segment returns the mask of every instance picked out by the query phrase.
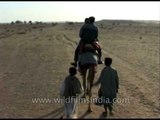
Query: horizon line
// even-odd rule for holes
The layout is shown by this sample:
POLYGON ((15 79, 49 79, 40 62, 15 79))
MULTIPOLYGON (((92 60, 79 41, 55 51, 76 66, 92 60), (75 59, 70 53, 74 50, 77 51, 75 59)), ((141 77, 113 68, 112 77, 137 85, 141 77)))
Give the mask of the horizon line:
MULTIPOLYGON (((38 22, 51 23, 56 23, 54 22, 61 23, 70 22, 74 22, 81 23, 82 22, 83 24, 84 21, 76 21, 72 20, 74 21, 70 20, 58 21, 49 21, 35 20, 14 20, 16 21, 13 20, 9 22, 0 22, 1 23, 9 23, 19 21, 23 22, 26 21, 27 22, 32 21, 33 23, 38 22)), ((104 20, 108 21, 106 20, 110 20, 113 21, 111 20, 116 21, 148 21, 152 22, 150 21, 156 22, 160 22, 160 20, 141 20, 137 19, 139 20, 133 19, 103 19, 95 21, 96 22, 104 21, 104 20)))

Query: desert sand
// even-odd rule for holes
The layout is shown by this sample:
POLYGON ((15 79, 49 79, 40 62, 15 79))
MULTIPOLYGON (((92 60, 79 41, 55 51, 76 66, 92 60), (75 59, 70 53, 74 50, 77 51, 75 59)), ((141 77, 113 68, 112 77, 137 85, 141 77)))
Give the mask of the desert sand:
MULTIPOLYGON (((59 92, 60 84, 68 74, 68 69, 71 65, 70 64, 73 60, 74 51, 79 41, 79 30, 83 23, 62 23, 52 24, 46 23, 48 24, 13 24, 15 25, 7 24, 0 24, 0 100, 0 118, 60 118, 63 113, 63 103, 57 103, 53 100, 59 97, 59 92), (40 98, 42 101, 36 102, 34 101, 40 98)), ((159 72, 160 74, 159 63, 160 27, 158 22, 111 20, 104 20, 95 22, 99 29, 99 42, 102 47, 102 58, 111 57, 113 60, 112 66, 117 70, 119 77, 119 88, 118 96, 119 102, 114 104, 114 115, 106 118, 160 118, 160 79, 159 72)), ((104 118, 101 113, 104 111, 103 107, 97 106, 92 103, 92 113, 87 113, 87 103, 80 103, 79 108, 78 117, 83 119, 88 118, 104 118)), ((103 64, 98 66, 98 71, 96 75, 95 81, 97 80, 104 66, 103 64)), ((99 86, 93 88, 92 95, 93 98, 97 97, 97 94, 99 86)), ((78 72, 77 77, 82 81, 80 74, 78 72)))

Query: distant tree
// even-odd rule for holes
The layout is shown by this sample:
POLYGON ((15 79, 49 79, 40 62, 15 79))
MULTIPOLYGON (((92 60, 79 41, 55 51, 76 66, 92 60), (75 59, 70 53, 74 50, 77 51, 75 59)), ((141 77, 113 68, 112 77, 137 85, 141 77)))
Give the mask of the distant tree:
POLYGON ((54 26, 58 24, 59 23, 52 23, 52 26, 54 26))
POLYGON ((32 21, 29 21, 29 24, 32 24, 32 21))
POLYGON ((67 22, 67 24, 72 25, 75 23, 73 22, 67 22))
POLYGON ((12 20, 11 24, 13 25, 14 23, 12 20))
POLYGON ((22 24, 23 22, 19 20, 16 20, 15 23, 18 24, 22 24))
POLYGON ((25 21, 22 23, 27 24, 27 22, 25 21))
POLYGON ((42 22, 40 21, 35 21, 35 24, 42 24, 42 22))
POLYGON ((39 24, 39 22, 37 21, 35 21, 35 24, 39 24))

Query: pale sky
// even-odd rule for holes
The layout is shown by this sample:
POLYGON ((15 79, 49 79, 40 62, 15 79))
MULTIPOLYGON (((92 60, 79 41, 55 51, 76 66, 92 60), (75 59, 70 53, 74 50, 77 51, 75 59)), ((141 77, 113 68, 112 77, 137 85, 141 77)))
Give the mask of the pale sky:
POLYGON ((86 1, 88 2, 82 1, 66 1, 68 2, 60 1, 62 2, 54 1, 47 1, 49 2, 41 1, 37 1, 33 2, 29 1, 25 1, 25 2, 21 1, 7 2, 8 1, 2 2, 0 0, 0 21, 1 23, 14 21, 18 20, 25 21, 33 20, 31 21, 42 21, 46 22, 50 21, 51 22, 62 21, 66 21, 83 22, 86 17, 94 16, 96 19, 96 21, 104 19, 111 19, 132 20, 156 20, 160 21, 160 2, 146 2, 148 1, 142 2, 135 2, 131 1, 125 2, 126 1, 119 2, 111 1, 113 2, 101 1, 86 1))

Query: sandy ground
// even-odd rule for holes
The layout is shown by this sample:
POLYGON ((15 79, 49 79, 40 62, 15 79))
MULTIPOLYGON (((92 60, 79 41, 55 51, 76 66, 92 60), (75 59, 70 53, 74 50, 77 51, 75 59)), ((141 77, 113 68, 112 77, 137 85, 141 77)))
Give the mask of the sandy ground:
MULTIPOLYGON (((73 59, 74 51, 79 40, 79 30, 82 25, 77 23, 73 24, 60 23, 56 25, 7 25, 0 25, 0 92, 0 118, 60 118, 63 113, 63 103, 58 103, 54 100, 59 98, 59 88, 61 83, 68 74, 68 69, 73 59)), ((112 57, 113 61, 112 67, 114 67, 118 72, 120 83, 117 103, 114 104, 114 115, 106 118, 160 118, 160 93, 159 86, 160 88, 159 73, 159 43, 160 39, 159 32, 159 24, 147 23, 112 21, 102 21, 97 24, 99 28, 99 40, 102 47, 103 58, 108 57, 112 57)), ((80 103, 78 109, 79 110, 78 115, 79 118, 105 118, 102 114, 104 110, 103 107, 97 106, 92 103, 92 108, 93 112, 87 113, 87 103, 80 103)), ((96 75, 95 82, 98 78, 100 73, 104 66, 105 65, 98 65, 98 71, 96 75)), ((93 88, 93 94, 92 99, 96 98, 99 86, 93 88)), ((78 72, 77 76, 81 81, 81 77, 78 72)))

